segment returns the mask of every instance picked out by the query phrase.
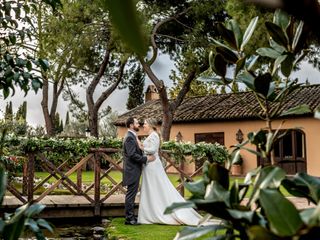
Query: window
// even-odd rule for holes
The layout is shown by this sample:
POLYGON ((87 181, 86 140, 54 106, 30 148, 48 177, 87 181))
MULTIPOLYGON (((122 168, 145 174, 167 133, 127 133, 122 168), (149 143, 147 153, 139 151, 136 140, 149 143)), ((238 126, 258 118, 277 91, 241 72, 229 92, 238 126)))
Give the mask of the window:
MULTIPOLYGON (((222 145, 224 145, 224 132, 214 132, 212 133, 196 133, 195 136, 195 143, 201 142, 212 143, 216 143, 216 142, 222 145)), ((196 160, 195 162, 195 166, 196 170, 200 168, 203 164, 205 162, 202 160, 196 160)))
POLYGON ((217 132, 213 133, 199 133, 195 134, 195 143, 201 142, 214 143, 216 142, 222 145, 224 145, 224 132, 217 132))
MULTIPOLYGON (((298 172, 306 172, 306 152, 305 135, 303 131, 299 130, 288 130, 286 134, 274 144, 273 159, 274 157, 275 164, 281 167, 285 170, 287 174, 294 174, 298 172)), ((263 165, 261 159, 258 159, 258 165, 263 165)))

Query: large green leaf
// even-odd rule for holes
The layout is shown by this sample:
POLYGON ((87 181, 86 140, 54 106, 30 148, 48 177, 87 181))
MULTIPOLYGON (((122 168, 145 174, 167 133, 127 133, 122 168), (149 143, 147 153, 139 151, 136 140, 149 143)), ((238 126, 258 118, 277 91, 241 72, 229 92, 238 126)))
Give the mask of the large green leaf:
POLYGON ((230 208, 230 192, 223 187, 217 182, 216 181, 212 181, 208 186, 207 184, 206 193, 204 199, 208 200, 212 200, 216 202, 224 202, 228 208, 229 206, 230 208))
POLYGON ((247 206, 249 206, 259 198, 260 191, 261 189, 272 188, 277 188, 280 186, 281 182, 285 177, 286 174, 284 170, 278 167, 270 166, 263 168, 259 171, 254 183, 253 190, 248 202, 247 206))
POLYGON ((230 198, 230 204, 231 206, 238 205, 240 201, 239 200, 239 184, 237 180, 235 180, 235 181, 232 185, 230 191, 229 200, 230 198))
POLYGON ((255 51, 261 56, 266 57, 267 57, 275 59, 279 57, 282 54, 280 53, 275 50, 271 48, 260 48, 255 51))
POLYGON ((255 214, 253 211, 243 211, 232 209, 228 209, 228 211, 233 218, 239 220, 241 220, 241 222, 244 220, 248 222, 249 223, 251 223, 253 220, 253 218, 255 214))
POLYGON ((316 204, 320 201, 320 180, 317 178, 309 175, 305 173, 299 173, 295 175, 293 179, 287 179, 282 183, 286 190, 292 194, 298 196, 304 196, 308 198, 311 201, 316 204))
POLYGON ((177 240, 191 240, 196 239, 208 233, 217 231, 217 230, 221 229, 225 229, 225 226, 221 225, 208 225, 210 226, 192 227, 187 227, 183 228, 180 232, 179 231, 175 238, 177 240))
POLYGON ((282 53, 286 51, 286 48, 282 46, 277 43, 271 38, 269 41, 270 46, 275 50, 280 53, 282 54, 282 53))
POLYGON ((194 198, 203 198, 205 194, 206 189, 205 188, 205 183, 203 179, 200 179, 194 182, 188 182, 184 184, 184 185, 189 192, 191 192, 194 198))
POLYGON ((6 190, 7 178, 5 171, 1 165, 0 167, 0 204, 2 204, 3 198, 6 190))
POLYGON ((138 17, 135 5, 135 1, 131 0, 123 0, 119 1, 115 0, 100 0, 103 6, 110 14, 112 23, 118 31, 124 40, 132 50, 141 56, 144 56, 147 51, 146 37, 143 35, 140 24, 140 21, 138 17))
POLYGON ((3 236, 5 240, 15 240, 19 238, 23 231, 25 225, 24 225, 26 217, 25 216, 25 211, 28 209, 29 205, 27 204, 20 207, 18 208, 12 216, 6 223, 3 230, 3 236))
POLYGON ((283 237, 295 235, 300 228, 304 224, 300 217, 299 212, 292 203, 283 196, 278 190, 274 189, 261 189, 260 196, 259 200, 264 211, 270 223, 271 231, 278 235, 283 237))
POLYGON ((305 104, 301 104, 303 105, 296 106, 289 109, 283 112, 282 112, 280 116, 295 115, 299 115, 309 113, 311 113, 311 110, 309 106, 305 104))
POLYGON ((40 231, 41 231, 36 221, 32 219, 28 218, 30 219, 26 219, 25 225, 31 229, 32 231, 32 232, 36 233, 40 231))
POLYGON ((236 39, 237 49, 240 49, 240 47, 242 43, 243 38, 243 34, 239 26, 239 25, 236 20, 232 19, 229 22, 230 29, 233 31, 235 38, 236 39))
POLYGON ((234 49, 237 49, 237 45, 235 37, 233 32, 225 27, 222 23, 217 23, 217 29, 222 38, 234 49))
POLYGON ((250 240, 275 240, 278 238, 268 230, 267 229, 262 227, 263 226, 255 225, 253 226, 252 226, 247 229, 247 233, 250 240))
POLYGON ((221 54, 216 54, 213 61, 213 68, 212 70, 218 75, 222 77, 225 77, 227 68, 227 62, 226 62, 221 54))
POLYGON ((42 227, 53 233, 54 230, 53 229, 51 225, 52 224, 49 224, 46 220, 42 219, 37 219, 37 224, 42 227))
POLYGON ((270 84, 272 81, 272 77, 270 73, 266 73, 262 75, 259 75, 256 79, 255 77, 254 83, 254 87, 256 91, 256 92, 262 94, 265 98, 268 95, 270 84))
POLYGON ((32 205, 26 210, 25 215, 28 217, 32 217, 40 213, 45 207, 45 205, 41 204, 34 204, 32 205))
POLYGON ((301 34, 303 29, 304 23, 301 21, 300 21, 295 33, 294 38, 292 44, 292 49, 294 52, 296 48, 300 39, 301 34))
POLYGON ((174 203, 165 209, 164 214, 171 214, 175 210, 185 208, 193 208, 195 207, 195 203, 190 201, 187 201, 183 202, 178 202, 174 203))
MULTIPOLYGON (((224 79, 223 81, 222 77, 218 76, 199 76, 197 79, 197 81, 204 82, 213 82, 218 85, 224 85, 224 79)), ((233 80, 231 79, 230 79, 231 81, 233 80)))
POLYGON ((237 81, 244 83, 249 89, 254 90, 255 90, 254 85, 254 76, 252 76, 252 74, 246 71, 242 73, 237 76, 237 81))
POLYGON ((274 18, 273 22, 279 26, 284 30, 286 30, 290 23, 290 16, 285 12, 279 9, 277 9, 274 14, 274 18))
POLYGON ((236 63, 236 68, 235 73, 236 77, 240 71, 243 70, 244 66, 245 66, 246 58, 247 57, 242 57, 244 58, 240 58, 236 63))
POLYGON ((227 169, 216 163, 213 163, 209 165, 208 176, 212 181, 216 181, 217 182, 223 187, 226 189, 229 189, 229 172, 227 169))
POLYGON ((221 54, 225 60, 231 63, 236 63, 238 60, 238 56, 233 52, 227 48, 226 48, 219 46, 220 47, 216 47, 216 49, 217 53, 221 54))
POLYGON ((259 57, 259 55, 253 55, 249 57, 246 63, 247 67, 248 72, 249 71, 253 70, 253 68, 259 57))
POLYGON ((227 207, 225 203, 223 202, 218 202, 214 200, 205 200, 197 199, 192 201, 196 204, 198 210, 207 212, 208 213, 215 217, 222 219, 228 220, 232 220, 233 219, 227 210, 227 207))
POLYGON ((281 71, 284 76, 288 78, 289 77, 291 73, 293 68, 293 64, 295 59, 293 54, 288 53, 287 57, 282 61, 281 66, 281 71))
POLYGON ((286 37, 284 32, 283 32, 282 28, 275 24, 270 22, 266 22, 265 25, 267 29, 269 34, 275 42, 279 44, 287 49, 288 43, 288 41, 286 37))
POLYGON ((245 31, 243 37, 243 39, 240 49, 242 52, 245 46, 249 41, 256 27, 259 17, 258 16, 254 18, 253 18, 245 31))
POLYGON ((278 68, 281 63, 286 59, 287 55, 281 55, 275 60, 272 72, 272 75, 274 75, 274 74, 278 68))

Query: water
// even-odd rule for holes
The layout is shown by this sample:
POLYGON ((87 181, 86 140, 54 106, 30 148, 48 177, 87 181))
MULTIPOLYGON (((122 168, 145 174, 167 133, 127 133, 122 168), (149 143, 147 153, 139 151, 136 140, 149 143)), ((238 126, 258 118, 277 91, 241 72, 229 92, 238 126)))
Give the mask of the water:
MULTIPOLYGON (((48 230, 43 231, 46 238, 51 240, 76 240, 80 239, 97 240, 106 240, 107 238, 105 233, 105 229, 109 226, 110 221, 106 219, 95 219, 89 218, 91 219, 81 218, 77 219, 73 218, 66 219, 62 219, 46 220, 54 226, 54 233, 47 231, 48 230)), ((34 235, 30 231, 26 231, 22 237, 23 240, 35 239, 34 235)))

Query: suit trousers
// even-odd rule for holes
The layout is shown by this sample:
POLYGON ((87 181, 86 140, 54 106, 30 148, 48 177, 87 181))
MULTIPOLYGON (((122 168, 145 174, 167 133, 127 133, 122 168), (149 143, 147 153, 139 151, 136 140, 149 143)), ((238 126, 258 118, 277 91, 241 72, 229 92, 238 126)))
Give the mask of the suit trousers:
POLYGON ((136 196, 138 191, 139 185, 139 180, 127 186, 127 192, 125 198, 125 216, 127 221, 130 221, 135 220, 134 211, 134 204, 136 196))

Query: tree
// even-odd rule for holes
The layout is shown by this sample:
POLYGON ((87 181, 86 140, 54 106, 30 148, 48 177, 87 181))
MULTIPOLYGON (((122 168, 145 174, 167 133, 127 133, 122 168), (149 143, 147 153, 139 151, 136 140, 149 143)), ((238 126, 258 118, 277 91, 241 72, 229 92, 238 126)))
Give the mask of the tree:
POLYGON ((179 106, 190 89, 190 85, 199 73, 204 71, 208 66, 206 59, 207 57, 206 52, 202 50, 209 47, 212 42, 212 38, 216 35, 216 31, 212 26, 213 21, 224 21, 226 15, 223 9, 224 5, 224 1, 165 1, 145 0, 145 5, 144 12, 148 12, 150 17, 154 23, 150 35, 150 43, 152 47, 152 53, 151 58, 147 60, 140 56, 140 61, 146 73, 158 90, 163 111, 163 114, 161 134, 164 140, 170 139, 170 132, 173 119, 174 113, 179 106), (159 50, 170 55, 176 62, 180 73, 175 75, 176 81, 181 80, 183 83, 175 99, 169 102, 168 90, 164 83, 155 74, 151 68, 152 63, 154 62, 158 55, 159 50))
POLYGON ((31 46, 27 46, 28 48, 33 50, 39 57, 48 59, 52 64, 47 72, 41 71, 41 75, 43 80, 42 97, 41 106, 45 121, 46 131, 48 136, 52 136, 61 130, 56 129, 55 118, 58 104, 60 96, 65 86, 67 79, 74 75, 76 76, 75 72, 72 68, 74 50, 77 46, 77 40, 73 39, 72 32, 66 33, 62 29, 70 27, 71 22, 69 24, 65 22, 65 26, 60 24, 62 19, 61 13, 67 9, 67 1, 63 1, 64 7, 59 9, 58 14, 54 14, 43 4, 39 2, 38 10, 34 11, 36 18, 37 27, 33 33, 34 38, 37 43, 35 47, 31 46), (51 96, 52 96, 51 106, 49 106, 49 85, 52 84, 51 96))
POLYGON ((134 108, 144 103, 143 92, 144 91, 145 75, 142 68, 139 66, 138 66, 134 73, 135 74, 131 77, 130 77, 128 85, 129 89, 129 96, 127 102, 127 109, 129 110, 134 108))
POLYGON ((21 120, 19 121, 25 121, 26 123, 27 109, 27 103, 25 100, 19 107, 15 115, 15 120, 17 121, 21 120))
POLYGON ((63 131, 63 124, 61 118, 60 120, 60 116, 59 113, 56 113, 55 118, 54 124, 55 134, 58 134, 63 131))
POLYGON ((6 104, 5 112, 4 116, 5 122, 12 122, 13 120, 13 112, 12 107, 12 103, 10 100, 10 102, 6 104))
POLYGON ((65 122, 65 126, 68 126, 70 123, 69 111, 67 111, 66 116, 65 122))
POLYGON ((116 112, 109 112, 105 117, 101 118, 100 123, 99 131, 100 131, 99 135, 106 138, 115 138, 117 135, 117 128, 113 123, 117 120, 118 116, 118 113, 116 112))
POLYGON ((65 1, 64 7, 61 11, 61 18, 50 25, 50 32, 55 35, 50 39, 56 44, 58 51, 67 55, 59 58, 68 59, 69 69, 73 70, 71 76, 67 77, 65 83, 66 85, 64 97, 68 98, 72 103, 73 107, 79 107, 82 112, 86 111, 88 124, 92 136, 98 137, 98 130, 99 112, 102 105, 115 89, 124 87, 127 71, 129 74, 129 66, 126 70, 126 66, 129 65, 133 58, 129 59, 132 54, 125 49, 110 25, 109 15, 101 9, 100 4, 97 0, 92 1, 89 6, 86 0, 75 1, 65 1), (86 88, 86 105, 80 101, 72 88, 72 84, 86 88))
MULTIPOLYGON (((0 22, 0 70, 0 88, 5 98, 9 96, 10 92, 15 93, 15 86, 17 86, 26 93, 32 88, 36 93, 42 85, 40 78, 35 74, 35 70, 41 69, 45 72, 48 68, 48 65, 46 61, 40 58, 36 59, 31 55, 27 53, 21 53, 21 44, 25 41, 27 36, 30 36, 30 28, 32 25, 30 14, 30 8, 36 8, 35 1, 28 1, 19 0, 15 1, 0 1, 0 15, 2 16, 0 22), (21 28, 21 24, 23 24, 23 28, 21 28)), ((47 1, 54 10, 60 4, 60 0, 55 0, 51 1, 47 1)))

